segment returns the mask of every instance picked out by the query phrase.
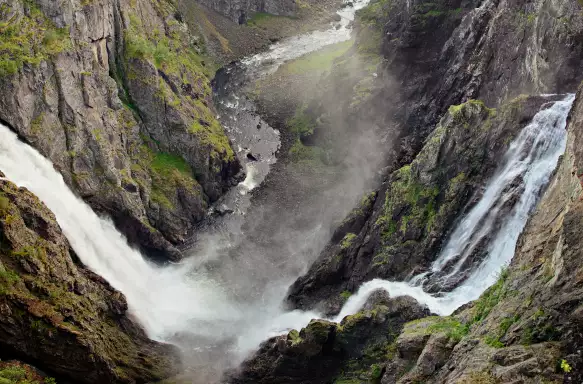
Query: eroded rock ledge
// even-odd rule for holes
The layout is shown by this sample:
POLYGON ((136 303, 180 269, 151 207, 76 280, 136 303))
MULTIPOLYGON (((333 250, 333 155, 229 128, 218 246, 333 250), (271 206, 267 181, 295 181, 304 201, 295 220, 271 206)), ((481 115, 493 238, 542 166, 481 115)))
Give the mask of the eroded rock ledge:
POLYGON ((169 376, 179 369, 178 353, 174 347, 149 340, 142 328, 128 316, 126 298, 106 282, 80 264, 52 214, 36 196, 6 180, 0 180, 0 358, 21 360, 33 364, 48 373, 80 383, 114 382, 125 383, 141 383, 160 380, 169 376))
POLYGON ((69 186, 97 211, 109 214, 131 242, 138 244, 149 253, 177 259, 180 255, 176 248, 204 215, 208 205, 234 183, 240 166, 213 108, 209 77, 215 72, 212 63, 203 55, 204 47, 199 38, 191 34, 172 2, 164 0, 120 0, 66 1, 58 4, 48 1, 1 0, 0 22, 6 25, 0 32, 0 37, 4 43, 0 65, 0 119, 53 162, 69 186))

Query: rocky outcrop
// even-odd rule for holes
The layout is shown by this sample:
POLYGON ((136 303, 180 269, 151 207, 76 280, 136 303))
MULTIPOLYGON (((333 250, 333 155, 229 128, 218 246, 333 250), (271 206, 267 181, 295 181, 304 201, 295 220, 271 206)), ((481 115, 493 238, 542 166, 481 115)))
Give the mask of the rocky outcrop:
POLYGON ((519 97, 498 110, 487 108, 482 102, 474 101, 451 107, 428 138, 422 150, 412 163, 392 173, 376 199, 366 199, 361 207, 355 210, 335 232, 329 245, 307 274, 296 281, 290 290, 289 298, 294 305, 302 308, 311 307, 323 299, 328 300, 324 310, 328 312, 337 312, 344 301, 341 291, 355 291, 364 281, 379 277, 402 280, 412 273, 421 271, 435 259, 453 224, 479 197, 479 192, 505 152, 510 141, 551 98, 541 97, 519 97))
MULTIPOLYGON (((338 294, 346 289, 352 292, 361 282, 374 277, 403 278, 428 261, 427 256, 439 249, 444 235, 496 162, 496 155, 471 164, 474 155, 481 156, 484 138, 494 154, 501 155, 504 139, 478 137, 476 131, 463 140, 464 149, 449 147, 454 151, 444 157, 440 152, 449 148, 437 145, 432 155, 422 150, 440 142, 440 127, 451 118, 452 106, 474 99, 482 100, 488 107, 496 107, 499 116, 512 109, 510 101, 526 91, 530 94, 573 91, 580 79, 576 64, 583 55, 583 20, 576 1, 539 0, 525 3, 517 1, 436 2, 430 3, 379 0, 358 12, 356 24, 358 32, 354 48, 346 54, 319 86, 326 93, 318 99, 333 100, 332 107, 325 101, 311 101, 309 111, 316 123, 311 128, 314 136, 325 137, 333 127, 341 124, 350 127, 372 127, 384 138, 386 159, 385 178, 378 191, 378 198, 362 229, 344 235, 350 236, 350 247, 343 248, 338 236, 328 245, 310 271, 296 282, 290 292, 290 300, 298 307, 312 306, 323 298, 329 300, 328 310, 335 311, 341 302, 338 294), (343 81, 355 72, 346 58, 356 54, 368 58, 380 54, 381 58, 372 75, 363 77, 356 84, 343 81), (449 190, 447 180, 459 181, 471 174, 474 179, 460 184, 461 190, 449 190), (449 168, 447 156, 462 157, 461 167, 451 158, 455 166, 449 168), (353 98, 329 97, 349 93, 353 98), (330 114, 334 123, 322 124, 330 114), (403 196, 403 191, 410 188, 416 189, 403 196), (446 204, 451 197, 453 205, 446 204)), ((516 129, 524 125, 525 116, 512 116, 516 129)), ((482 125, 482 120, 470 124, 482 125)))
POLYGON ((203 48, 195 36, 191 35, 172 4, 166 1, 139 1, 107 0, 62 3, 58 7, 47 1, 6 0, 1 3, 0 19, 5 26, 0 33, 4 42, 0 64, 0 119, 52 161, 63 175, 66 183, 97 210, 109 214, 132 242, 139 244, 151 254, 179 258, 179 253, 175 247, 204 215, 208 205, 230 186, 240 167, 214 112, 209 80, 212 69, 201 53, 203 48))
POLYGON ((273 338, 264 343, 254 357, 246 361, 238 371, 229 374, 224 382, 241 384, 246 383, 329 383, 335 378, 348 381, 356 377, 367 379, 379 379, 382 373, 378 366, 371 366, 371 362, 391 351, 391 346, 404 323, 428 315, 428 310, 409 297, 390 298, 385 292, 372 295, 362 311, 346 318, 338 324, 323 320, 312 320, 308 326, 300 331, 293 330, 287 335, 273 338))
MULTIPOLYGON (((56 221, 54 216, 36 196, 6 180, 0 180, 0 358, 17 359, 30 363, 54 376, 66 378, 78 383, 116 382, 123 383, 141 383, 160 380, 173 374, 178 368, 178 354, 174 347, 149 340, 141 327, 128 317, 125 297, 114 289, 104 280, 81 265, 56 221)), ((14 375, 21 374, 31 382, 42 382, 39 377, 27 368, 12 366, 10 378, 4 375, 7 365, 0 362, 0 382, 22 382, 14 375)))
POLYGON ((199 0, 200 3, 227 17, 238 24, 243 24, 256 13, 266 13, 283 16, 294 16, 298 7, 295 0, 229 0, 225 1, 221 0, 199 0))
MULTIPOLYGON (((583 186, 582 173, 583 93, 580 89, 569 117, 567 146, 566 151, 541 201, 520 238, 511 265, 501 271, 497 282, 487 290, 479 299, 464 306, 448 317, 425 316, 401 325, 399 335, 394 335, 391 327, 373 335, 369 333, 370 325, 355 332, 353 336, 365 344, 388 336, 391 341, 380 353, 352 356, 338 364, 341 368, 328 377, 328 382, 399 384, 425 383, 429 384, 522 383, 577 383, 583 380, 582 330, 581 311, 582 241, 579 228, 583 220, 583 186), (347 367, 361 367, 365 360, 371 371, 346 376, 347 367)), ((267 344, 245 367, 243 373, 260 372, 258 364, 266 359, 266 354, 278 357, 263 367, 272 367, 290 363, 283 356, 286 344, 290 346, 298 335, 293 332, 280 342, 281 349, 267 348, 267 344)), ((319 383, 324 381, 309 375, 299 377, 297 383, 319 383)), ((341 325, 325 322, 327 329, 341 329, 341 325)), ((354 317, 348 316, 341 324, 348 324, 354 317)), ((371 310, 370 305, 355 317, 371 310)), ((309 326, 301 332, 308 335, 309 326)))

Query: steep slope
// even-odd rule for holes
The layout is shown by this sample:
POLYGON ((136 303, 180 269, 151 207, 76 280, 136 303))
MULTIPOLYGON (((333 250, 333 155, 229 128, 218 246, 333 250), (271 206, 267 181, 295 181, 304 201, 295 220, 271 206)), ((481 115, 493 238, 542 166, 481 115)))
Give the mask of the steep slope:
POLYGON ((54 374, 82 383, 111 382, 135 383, 159 380, 169 376, 178 368, 178 354, 174 347, 149 340, 142 328, 127 316, 127 303, 124 296, 113 288, 104 280, 81 265, 69 245, 53 215, 36 196, 4 179, 0 180, 0 357, 25 361, 54 374))
MULTIPOLYGON (((401 199, 395 195, 396 170, 413 161, 440 119, 453 106, 474 98, 501 112, 512 104, 509 100, 525 92, 530 94, 572 91, 579 80, 578 63, 583 54, 581 34, 583 30, 580 6, 576 1, 540 1, 524 3, 511 1, 449 2, 426 3, 377 1, 359 12, 357 24, 359 29, 353 53, 381 52, 381 61, 372 77, 366 77, 347 90, 342 76, 335 77, 335 73, 353 72, 345 65, 338 63, 320 87, 326 92, 320 99, 337 100, 329 95, 352 94, 352 98, 341 98, 335 105, 336 120, 348 127, 372 127, 384 137, 386 156, 385 182, 380 186, 377 196, 401 199)), ((378 220, 386 216, 387 205, 378 200, 360 221, 362 227, 350 229, 353 235, 350 248, 342 252, 352 254, 339 271, 335 263, 330 263, 331 249, 342 250, 341 237, 336 235, 310 271, 295 284, 291 291, 291 301, 303 308, 323 299, 336 300, 342 290, 352 291, 363 282, 374 277, 397 277, 401 279, 413 271, 421 258, 413 256, 411 262, 400 264, 404 259, 422 252, 416 245, 420 237, 425 238, 428 254, 440 247, 440 235, 432 236, 423 225, 393 225, 402 216, 409 219, 410 213, 392 211, 387 220, 378 220), (393 263, 382 263, 399 254, 393 263), (334 275, 332 279, 319 279, 334 275)), ((326 113, 330 113, 330 103, 314 101, 310 106, 313 122, 325 121, 326 113)), ((315 124, 313 135, 324 137, 332 128, 325 124, 315 124)), ((420 197, 423 206, 436 196, 415 196, 415 201, 420 197)), ((445 185, 437 185, 441 201, 445 192, 445 185)), ((468 201, 466 196, 455 209, 460 209, 468 201)), ((445 231, 451 223, 446 220, 445 231)))
POLYGON ((298 279, 290 289, 289 299, 297 307, 310 308, 320 301, 328 301, 322 309, 335 314, 346 299, 346 292, 356 291, 362 282, 381 276, 403 280, 414 271, 424 271, 437 256, 453 225, 479 198, 480 192, 503 156, 512 140, 529 122, 542 105, 546 105, 553 98, 533 97, 520 97, 498 110, 490 109, 478 101, 472 101, 456 106, 452 106, 438 124, 413 162, 392 173, 377 197, 365 199, 362 206, 357 208, 334 233, 332 240, 308 274, 298 279), (367 223, 363 218, 371 214, 367 223))
MULTIPOLYGON (((424 316, 406 323, 385 327, 377 334, 370 334, 371 324, 357 330, 352 336, 358 346, 367 345, 365 349, 353 346, 346 349, 328 347, 336 343, 336 335, 344 333, 347 324, 368 322, 385 313, 374 302, 387 293, 374 293, 361 311, 343 319, 340 324, 325 323, 336 331, 318 341, 319 348, 314 347, 314 338, 307 337, 315 330, 315 320, 298 334, 295 330, 284 336, 265 343, 257 354, 244 364, 242 370, 226 380, 232 382, 248 382, 249 376, 260 382, 264 376, 294 369, 293 380, 281 375, 280 383, 372 383, 393 384, 434 383, 469 384, 582 382, 583 376, 581 349, 581 239, 579 231, 583 215, 581 169, 581 135, 583 131, 583 93, 580 89, 569 117, 567 149, 541 201, 520 238, 511 265, 501 271, 497 282, 477 300, 464 306, 448 317, 424 316), (307 359, 325 362, 331 355, 330 350, 335 351, 335 370, 327 369, 325 377, 313 375, 313 370, 301 363, 307 359)), ((419 304, 409 298, 398 297, 384 300, 384 305, 399 298, 409 303, 399 311, 404 314, 419 304)))
POLYGON ((0 14, 2 42, 0 68, 0 119, 52 161, 70 186, 97 210, 111 215, 117 225, 132 242, 142 245, 149 253, 178 258, 180 253, 174 248, 204 215, 207 205, 218 198, 231 184, 240 167, 213 109, 209 78, 213 67, 201 54, 204 48, 189 31, 171 2, 142 0, 132 1, 103 0, 86 2, 68 1, 58 5, 51 2, 11 0, 1 2, 0 14))

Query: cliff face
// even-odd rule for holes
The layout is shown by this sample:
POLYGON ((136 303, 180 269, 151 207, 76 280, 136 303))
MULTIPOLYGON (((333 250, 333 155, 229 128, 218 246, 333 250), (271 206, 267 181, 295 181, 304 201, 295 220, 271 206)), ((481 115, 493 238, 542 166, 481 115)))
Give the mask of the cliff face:
POLYGON ((375 199, 373 194, 362 202, 334 233, 332 240, 308 274, 298 279, 290 289, 290 299, 294 305, 303 308, 312 307, 322 300, 328 301, 322 309, 336 314, 345 300, 340 293, 344 291, 354 291, 364 282, 380 276, 400 281, 405 280, 410 273, 424 270, 437 256, 457 218, 461 217, 479 198, 479 193, 506 151, 510 142, 534 116, 541 106, 553 99, 542 97, 519 97, 498 110, 490 109, 480 102, 473 100, 458 106, 452 106, 438 124, 413 162, 392 173, 375 199))
POLYGON ((268 13, 273 15, 288 16, 294 16, 298 8, 295 0, 213 0, 199 0, 200 3, 227 17, 238 24, 243 24, 256 13, 268 13))
POLYGON ((180 253, 174 248, 204 215, 208 203, 214 201, 232 182, 240 167, 213 110, 209 80, 212 68, 202 55, 203 47, 182 22, 182 18, 170 2, 99 0, 86 2, 70 1, 57 5, 52 2, 9 0, 0 2, 2 29, 2 59, 0 63, 0 119, 52 161, 72 188, 97 210, 111 215, 117 225, 133 242, 138 243, 151 253, 178 258, 180 253))
MULTIPOLYGON (((367 124, 376 128, 385 137, 387 160, 386 176, 378 192, 380 197, 359 221, 363 227, 352 227, 350 248, 343 248, 341 235, 335 236, 310 271, 293 285, 290 298, 295 305, 310 306, 323 299, 337 301, 337 294, 345 289, 352 291, 362 282, 375 277, 396 277, 401 279, 435 256, 444 234, 453 221, 439 215, 438 206, 447 200, 445 183, 415 170, 425 171, 422 165, 400 168, 415 160, 424 144, 433 140, 438 143, 439 129, 428 136, 438 126, 438 122, 455 105, 471 99, 478 99, 499 112, 512 109, 510 100, 522 93, 530 94, 573 91, 579 79, 578 63, 583 54, 581 34, 583 27, 579 4, 574 1, 545 1, 525 2, 503 1, 422 3, 378 1, 360 11, 357 18, 358 34, 354 49, 364 55, 372 51, 382 54, 376 77, 364 88, 357 84, 352 91, 361 97, 339 104, 340 115, 353 126, 367 124), (421 184, 422 188, 407 202, 402 190, 421 184), (339 254, 340 263, 332 262, 332 254, 339 254), (427 219, 435 219, 437 225, 427 226, 427 219), (414 170, 411 183, 407 173, 414 170)), ((454 205, 444 212, 459 212, 475 189, 488 175, 489 160, 484 158, 484 168, 469 165, 468 169, 454 161, 456 148, 451 159, 464 175, 475 173, 475 180, 465 185, 453 199, 454 205)), ((480 155, 473 149, 499 141, 474 137, 463 139, 454 134, 472 155, 480 155), (474 138, 480 142, 471 143, 474 138)), ((450 178, 455 176, 444 157, 436 162, 450 178)), ((523 124, 525 116, 516 116, 515 124, 523 124)), ((340 82, 327 79, 323 85, 340 82)), ((338 91, 338 85, 326 88, 338 91)))
POLYGON ((150 341, 140 326, 127 317, 127 304, 123 295, 115 290, 104 280, 82 266, 77 260, 53 215, 36 196, 6 180, 0 181, 0 358, 18 358, 46 371, 81 383, 114 382, 132 383, 160 380, 171 375, 178 367, 178 355, 174 347, 150 341))
MULTIPOLYGON (((583 130, 583 95, 580 89, 569 118, 567 149, 542 199, 520 238, 511 264, 501 272, 498 281, 477 300, 464 306, 448 317, 428 316, 421 310, 407 322, 384 327, 379 333, 371 334, 372 325, 356 329, 351 340, 359 341, 346 350, 336 346, 339 335, 346 333, 347 325, 369 321, 387 313, 375 301, 387 293, 375 292, 361 311, 343 319, 340 324, 325 323, 333 332, 315 342, 311 335, 315 328, 314 321, 299 333, 292 331, 286 336, 266 342, 257 354, 245 363, 241 371, 228 378, 229 382, 245 382, 251 376, 258 382, 276 372, 287 372, 293 367, 294 377, 278 376, 280 383, 379 383, 383 384, 442 383, 454 384, 541 383, 581 382, 583 375, 581 300, 581 247, 580 225, 583 220, 583 206, 581 197, 583 192, 581 139, 583 130), (336 359, 336 370, 327 370, 327 375, 312 375, 314 370, 301 363, 305 359, 326 362, 331 356, 336 359), (311 348, 298 348, 307 345, 311 348)), ((400 298, 402 306, 398 311, 405 317, 419 306, 411 297, 385 299, 382 305, 390 307, 400 298)))

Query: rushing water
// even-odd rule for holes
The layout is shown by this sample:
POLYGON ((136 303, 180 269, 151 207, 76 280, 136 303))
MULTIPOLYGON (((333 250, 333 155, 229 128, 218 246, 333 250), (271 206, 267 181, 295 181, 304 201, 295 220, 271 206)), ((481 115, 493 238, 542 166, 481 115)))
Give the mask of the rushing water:
POLYGON ((423 304, 427 305, 432 312, 442 315, 448 315, 465 303, 476 299, 490 286, 495 282, 501 269, 511 261, 518 238, 558 162, 559 157, 564 153, 566 140, 566 119, 575 97, 570 94, 565 100, 555 102, 552 106, 537 113, 530 124, 526 126, 511 144, 496 174, 489 182, 481 199, 461 221, 454 230, 448 242, 430 269, 439 285, 446 286, 453 284, 456 288, 449 292, 433 295, 423 291, 423 283, 427 283, 433 277, 426 273, 416 276, 409 282, 394 282, 376 279, 363 284, 355 295, 348 300, 339 314, 334 320, 338 321, 362 307, 372 292, 379 289, 386 290, 393 296, 410 295, 423 304), (467 264, 467 259, 473 256, 475 247, 488 236, 492 236, 486 240, 486 255, 481 259, 467 264), (501 209, 516 193, 520 197, 509 211, 501 209), (494 226, 495 222, 503 225, 494 226))

